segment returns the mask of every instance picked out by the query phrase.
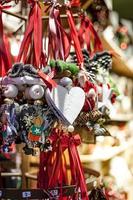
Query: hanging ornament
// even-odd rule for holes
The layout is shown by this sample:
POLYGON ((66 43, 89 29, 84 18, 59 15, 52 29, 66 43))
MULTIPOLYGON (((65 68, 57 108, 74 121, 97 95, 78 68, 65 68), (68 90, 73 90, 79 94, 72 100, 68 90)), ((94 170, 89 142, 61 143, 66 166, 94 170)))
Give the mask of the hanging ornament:
POLYGON ((12 144, 16 142, 15 141, 18 136, 19 125, 18 120, 18 115, 17 117, 19 110, 19 105, 15 103, 13 99, 5 98, 3 103, 0 108, 1 115, 0 116, 0 121, 2 125, 1 124, 0 130, 2 137, 2 139, 1 150, 5 152, 9 152, 12 144))
MULTIPOLYGON (((111 110, 112 103, 115 97, 112 94, 112 88, 107 87, 109 83, 105 80, 99 80, 98 75, 102 78, 102 74, 107 76, 111 65, 111 54, 107 52, 101 52, 102 47, 99 38, 90 21, 87 16, 81 16, 81 27, 78 35, 71 9, 71 6, 80 5, 78 0, 65 3, 66 14, 70 30, 68 34, 62 26, 59 7, 56 1, 50 1, 50 11, 48 27, 49 30, 48 55, 43 52, 42 39, 42 23, 41 8, 38 1, 29 0, 31 7, 27 28, 20 49, 17 61, 9 71, 6 78, 5 76, 1 82, 6 87, 1 96, 3 101, 4 96, 10 98, 1 105, 0 124, 0 128, 2 135, 2 139, 0 139, 1 146, 4 151, 8 151, 11 144, 18 141, 18 137, 21 143, 25 144, 23 149, 26 155, 38 155, 40 149, 40 166, 38 178, 38 187, 44 189, 59 187, 60 194, 55 194, 56 198, 63 200, 69 199, 74 200, 80 199, 85 200, 89 199, 83 171, 77 149, 77 147, 81 142, 80 136, 73 131, 80 126, 80 131, 86 130, 86 141, 88 142, 87 134, 92 136, 94 142, 96 136, 103 135, 101 136, 109 135, 103 125, 102 120, 105 121, 105 114, 101 108, 106 107, 111 110), (63 196, 62 187, 69 185, 74 185, 77 191, 74 195, 67 198, 63 196), (70 56, 70 49, 73 44, 75 52, 71 54, 69 63, 65 60, 70 56), (83 38, 87 44, 87 50, 81 48, 83 38), (15 99, 20 103, 18 111, 15 103, 15 99), (93 49, 91 49, 91 41, 93 44, 93 49), (6 86, 7 80, 10 84, 6 86), (103 89, 98 90, 98 86, 103 89), (99 54, 96 50, 100 50, 99 54)), ((94 192, 99 199, 104 197, 102 191, 97 189, 90 194, 90 198, 94 198, 94 192)))
POLYGON ((58 84, 57 88, 53 89, 50 93, 49 89, 46 90, 46 100, 48 104, 51 108, 55 114, 61 121, 67 125, 73 124, 73 123, 77 117, 81 110, 84 104, 85 98, 85 94, 83 90, 79 87, 73 87, 69 90, 59 85, 58 84), (77 100, 78 98, 78 102, 77 100))
POLYGON ((119 46, 123 51, 125 51, 132 45, 132 41, 131 36, 129 32, 127 27, 121 23, 120 23, 115 33, 115 39, 119 46))
POLYGON ((107 84, 103 84, 102 87, 102 101, 100 102, 99 100, 98 105, 99 108, 103 107, 107 107, 109 109, 107 110, 112 110, 113 108, 113 106, 111 102, 111 95, 112 91, 111 90, 108 86, 107 84))
MULTIPOLYGON (((84 66, 86 70, 88 73, 88 75, 91 80, 92 81, 96 79, 96 75, 100 72, 97 70, 101 69, 106 70, 104 71, 111 69, 112 65, 112 54, 109 52, 105 51, 99 52, 90 57, 90 56, 87 50, 83 49, 82 51, 84 60, 84 66)), ((77 63, 78 63, 77 59, 74 53, 71 53, 71 62, 76 64, 77 63)))
MULTIPOLYGON (((77 187, 77 193, 73 195, 70 199, 78 199, 78 191, 80 191, 81 196, 82 200, 88 200, 87 191, 85 180, 83 173, 83 170, 81 164, 76 146, 77 146, 81 143, 80 138, 78 135, 74 135, 68 134, 58 129, 54 129, 49 139, 51 141, 52 147, 52 152, 42 153, 44 152, 41 153, 40 162, 40 167, 38 179, 38 187, 41 188, 47 189, 48 188, 53 188, 58 186, 61 188, 66 185, 76 185, 77 187), (67 172, 67 167, 69 164, 69 176, 67 172), (66 158, 67 155, 67 160, 66 158)), ((59 198, 64 199, 65 197, 63 198, 62 194, 60 194, 59 198)))
POLYGON ((49 134, 55 120, 55 118, 53 114, 50 110, 41 100, 38 100, 33 103, 35 104, 27 104, 23 105, 20 114, 20 121, 21 125, 20 128, 22 141, 27 145, 24 148, 25 153, 32 154, 34 153, 34 149, 39 147, 44 152, 47 141, 47 138, 49 134))

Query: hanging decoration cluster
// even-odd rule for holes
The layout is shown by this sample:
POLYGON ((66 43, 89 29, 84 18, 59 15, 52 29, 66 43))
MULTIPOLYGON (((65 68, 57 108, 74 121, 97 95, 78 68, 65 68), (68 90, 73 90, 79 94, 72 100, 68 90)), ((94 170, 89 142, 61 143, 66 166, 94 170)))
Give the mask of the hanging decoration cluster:
MULTIPOLYGON (((0 50, 0 62, 4 64, 4 68, 7 73, 5 77, 2 72, 1 83, 0 125, 0 152, 10 152, 12 143, 24 143, 25 145, 23 149, 26 155, 38 155, 39 148, 41 152, 40 159, 40 169, 38 179, 38 187, 46 189, 66 185, 76 185, 81 194, 81 200, 88 200, 87 190, 84 178, 83 171, 77 150, 77 147, 84 138, 84 134, 82 134, 82 130, 86 130, 86 141, 91 133, 94 137, 101 135, 105 136, 109 134, 102 124, 108 117, 109 112, 112 108, 118 93, 109 76, 109 71, 111 67, 112 59, 111 52, 103 51, 101 42, 89 18, 84 14, 79 14, 80 24, 80 28, 77 30, 71 8, 70 7, 79 5, 79 1, 75 1, 67 2, 64 6, 66 12, 69 29, 69 32, 64 29, 60 14, 60 8, 56 1, 51 1, 51 5, 49 9, 48 38, 48 55, 43 48, 42 21, 42 11, 39 2, 31 0, 29 1, 31 8, 27 26, 16 63, 12 67, 8 61, 3 39, 3 29, 1 25, 0 36, 2 39, 2 44, 0 50)), ((69 199, 78 200, 76 194, 69 199)), ((61 196, 60 199, 67 199, 61 196)), ((1 18, 0 23, 2 24, 1 18)))

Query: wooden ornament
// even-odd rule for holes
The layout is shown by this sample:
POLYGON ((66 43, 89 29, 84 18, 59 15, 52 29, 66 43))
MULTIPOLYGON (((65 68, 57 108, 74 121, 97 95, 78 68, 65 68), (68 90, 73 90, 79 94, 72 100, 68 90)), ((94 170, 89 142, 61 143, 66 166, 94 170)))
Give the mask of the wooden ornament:
POLYGON ((77 87, 73 87, 69 90, 59 85, 51 91, 48 89, 47 88, 46 94, 46 98, 47 102, 51 108, 52 109, 57 110, 58 114, 58 115, 62 115, 66 120, 69 124, 73 124, 73 123, 79 114, 84 104, 85 98, 85 94, 83 90, 81 88, 77 87))

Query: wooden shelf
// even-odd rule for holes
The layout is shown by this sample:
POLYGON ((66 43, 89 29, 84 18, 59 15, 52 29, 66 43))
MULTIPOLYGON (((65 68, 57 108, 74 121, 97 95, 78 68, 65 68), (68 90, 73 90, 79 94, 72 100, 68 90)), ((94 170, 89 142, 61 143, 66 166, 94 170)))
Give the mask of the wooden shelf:
POLYGON ((80 155, 81 162, 84 163, 99 161, 106 161, 114 157, 128 149, 128 148, 133 147, 133 138, 130 138, 130 140, 126 142, 119 146, 113 147, 104 147, 100 148, 100 146, 95 152, 90 155, 80 155))
MULTIPOLYGON (((82 9, 87 10, 91 4, 92 4, 94 0, 81 0, 81 5, 82 9)), ((109 8, 113 6, 108 6, 112 4, 107 2, 109 0, 105 1, 107 0, 103 0, 102 4, 106 6, 108 10, 109 9, 111 9, 109 8)))
POLYGON ((12 172, 1 172, 0 176, 1 174, 1 177, 21 177, 22 175, 22 173, 20 172, 14 172, 16 173, 12 172))
POLYGON ((109 51, 116 52, 116 56, 113 57, 112 71, 121 76, 125 76, 129 78, 133 79, 133 70, 130 69, 126 62, 122 57, 118 55, 117 54, 119 54, 119 53, 113 45, 112 47, 112 42, 110 41, 111 42, 107 41, 107 40, 104 35, 101 35, 101 39, 103 46, 103 48, 109 51))
POLYGON ((93 0, 89 0, 85 1, 87 0, 83 1, 83 0, 81 1, 81 5, 82 9, 86 10, 93 2, 93 0))
POLYGON ((133 120, 133 114, 119 114, 113 117, 104 124, 106 125, 118 125, 125 124, 132 120, 133 120))

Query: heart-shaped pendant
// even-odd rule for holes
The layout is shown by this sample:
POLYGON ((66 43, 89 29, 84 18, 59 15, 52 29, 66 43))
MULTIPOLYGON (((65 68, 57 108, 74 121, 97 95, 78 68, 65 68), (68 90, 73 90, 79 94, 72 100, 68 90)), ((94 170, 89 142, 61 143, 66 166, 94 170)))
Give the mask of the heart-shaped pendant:
POLYGON ((73 124, 73 123, 79 114, 84 104, 85 100, 85 95, 84 90, 78 87, 73 87, 69 90, 59 85, 51 91, 48 88, 46 91, 46 99, 48 104, 54 112, 56 116, 61 118, 63 121, 69 125, 69 124, 73 124), (57 116, 56 114, 57 111, 57 116))

